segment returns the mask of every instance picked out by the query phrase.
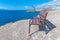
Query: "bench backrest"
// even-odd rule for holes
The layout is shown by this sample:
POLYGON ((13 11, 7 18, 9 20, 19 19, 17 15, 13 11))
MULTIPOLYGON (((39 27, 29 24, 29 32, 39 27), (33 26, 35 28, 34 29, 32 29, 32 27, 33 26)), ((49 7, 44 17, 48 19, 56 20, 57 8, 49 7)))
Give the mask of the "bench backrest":
POLYGON ((39 16, 40 19, 43 25, 44 24, 46 23, 46 19, 48 12, 41 12, 39 16))
POLYGON ((39 18, 45 20, 46 20, 46 19, 48 12, 42 12, 39 14, 39 18))

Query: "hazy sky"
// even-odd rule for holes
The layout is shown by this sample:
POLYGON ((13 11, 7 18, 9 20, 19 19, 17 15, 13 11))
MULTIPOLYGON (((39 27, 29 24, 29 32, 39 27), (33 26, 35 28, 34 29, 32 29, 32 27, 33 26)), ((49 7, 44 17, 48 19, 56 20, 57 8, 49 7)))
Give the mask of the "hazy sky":
POLYGON ((0 0, 0 9, 16 9, 14 10, 18 9, 22 10, 20 9, 25 9, 25 6, 31 6, 41 4, 51 1, 53 0, 0 0))

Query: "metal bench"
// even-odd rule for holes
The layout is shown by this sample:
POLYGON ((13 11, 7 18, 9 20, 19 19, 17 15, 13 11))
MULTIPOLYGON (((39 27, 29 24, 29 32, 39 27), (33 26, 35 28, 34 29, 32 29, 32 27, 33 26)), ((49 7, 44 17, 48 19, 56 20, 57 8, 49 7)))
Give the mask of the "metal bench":
POLYGON ((39 15, 39 17, 33 17, 29 22, 29 26, 33 25, 37 25, 40 26, 44 24, 45 24, 46 20, 46 19, 48 12, 41 12, 39 15))
POLYGON ((46 19, 48 12, 42 11, 41 13, 40 11, 39 17, 34 17, 30 20, 29 21, 29 34, 31 37, 30 33, 30 29, 31 25, 38 25, 39 27, 44 24, 46 23, 46 19))

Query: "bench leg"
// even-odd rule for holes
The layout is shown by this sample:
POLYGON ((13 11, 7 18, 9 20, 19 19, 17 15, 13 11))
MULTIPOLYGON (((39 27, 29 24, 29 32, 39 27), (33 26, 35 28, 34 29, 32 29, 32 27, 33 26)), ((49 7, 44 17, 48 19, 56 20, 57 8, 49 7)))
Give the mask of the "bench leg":
POLYGON ((30 40, 31 37, 30 32, 31 25, 29 23, 28 32, 27 37, 26 35, 27 40, 30 40))
POLYGON ((29 35, 30 33, 30 29, 31 25, 29 23, 29 35))
POLYGON ((31 37, 30 32, 31 25, 29 24, 28 35, 28 40, 30 40, 31 37))

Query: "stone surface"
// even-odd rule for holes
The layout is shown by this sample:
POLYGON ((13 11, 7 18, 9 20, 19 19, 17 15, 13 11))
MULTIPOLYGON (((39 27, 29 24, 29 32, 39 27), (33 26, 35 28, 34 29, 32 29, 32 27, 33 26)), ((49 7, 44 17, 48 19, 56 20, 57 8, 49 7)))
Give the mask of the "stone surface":
POLYGON ((60 40, 60 10, 57 10, 53 11, 49 11, 49 13, 47 17, 47 21, 46 24, 48 25, 45 25, 39 28, 36 24, 36 26, 34 25, 31 26, 31 28, 30 32, 31 36, 29 38, 28 34, 29 35, 28 31, 29 33, 29 20, 27 19, 28 20, 24 20, 18 21, 14 23, 10 23, 0 27, 0 40, 60 40), (40 31, 37 30, 41 29, 40 30, 40 31))

